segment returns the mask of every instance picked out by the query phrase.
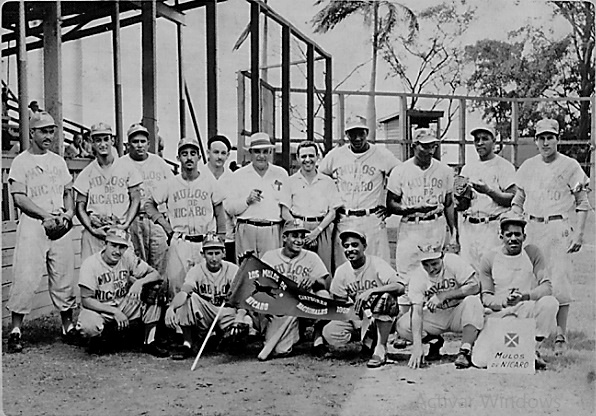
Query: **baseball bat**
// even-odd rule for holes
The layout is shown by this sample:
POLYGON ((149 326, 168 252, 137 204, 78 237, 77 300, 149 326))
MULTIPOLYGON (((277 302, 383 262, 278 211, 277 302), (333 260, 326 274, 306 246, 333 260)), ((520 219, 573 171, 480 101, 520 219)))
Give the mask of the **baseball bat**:
POLYGON ((201 347, 191 367, 191 372, 192 370, 193 372, 197 365, 198 361, 199 360, 212 332, 213 332, 214 328, 223 309, 225 304, 225 300, 219 308, 217 313, 205 337, 201 347))
POLYGON ((258 359, 262 361, 266 360, 275 347, 279 342, 282 337, 287 331, 290 326, 294 321, 295 317, 289 316, 283 323, 279 328, 268 341, 267 341, 258 355, 258 359))

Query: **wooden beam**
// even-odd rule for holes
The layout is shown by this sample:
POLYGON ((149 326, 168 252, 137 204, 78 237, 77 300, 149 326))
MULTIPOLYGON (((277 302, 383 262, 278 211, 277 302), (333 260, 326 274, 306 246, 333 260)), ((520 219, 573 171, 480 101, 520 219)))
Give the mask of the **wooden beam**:
POLYGON ((511 158, 512 158, 511 162, 515 167, 516 169, 519 168, 518 162, 519 154, 518 126, 519 110, 519 103, 515 100, 512 104, 511 130, 511 138, 513 145, 511 154, 511 158))
POLYGON ((54 141, 51 150, 60 155, 64 155, 63 118, 62 89, 62 48, 60 23, 61 19, 61 3, 59 0, 54 2, 49 2, 45 5, 47 12, 46 17, 43 22, 44 30, 44 49, 43 53, 44 67, 44 109, 51 114, 55 121, 57 127, 54 141))
MULTIPOLYGON (((180 138, 186 138, 186 104, 184 88, 185 83, 183 51, 184 39, 183 29, 182 25, 177 25, 177 45, 178 67, 178 86, 179 108, 180 132, 180 138)), ((176 7, 179 3, 179 0, 176 0, 176 7)))
POLYGON ((20 100, 19 101, 19 124, 20 150, 23 151, 29 147, 29 134, 28 101, 28 86, 27 65, 26 42, 26 37, 25 32, 26 28, 25 9, 25 4, 24 0, 20 0, 18 6, 19 15, 18 28, 17 48, 18 52, 17 57, 18 65, 17 69, 18 73, 18 88, 20 100))
POLYGON ((237 139, 237 162, 239 166, 242 166, 246 155, 245 144, 245 138, 244 134, 246 125, 246 106, 245 75, 241 71, 237 71, 237 101, 238 105, 237 110, 238 130, 237 139))
POLYGON ((314 141, 314 131, 315 127, 314 122, 314 103, 315 91, 314 93, 315 85, 314 62, 314 46, 308 43, 307 48, 307 92, 306 96, 307 124, 307 140, 314 141))
POLYGON ((333 146, 333 119, 332 102, 333 98, 332 75, 332 59, 330 56, 325 59, 325 80, 324 113, 325 115, 324 128, 325 151, 330 151, 333 146))
POLYGON ((290 47, 291 32, 289 26, 282 26, 282 39, 281 43, 282 55, 281 86, 282 84, 281 106, 282 137, 282 155, 281 164, 290 174, 291 161, 290 148, 290 47))
POLYGON ((217 93, 218 95, 217 76, 217 19, 216 0, 207 3, 205 16, 206 20, 206 73, 207 95, 207 138, 212 137, 217 134, 218 128, 217 124, 218 108, 217 93))
POLYGON ((112 20, 113 26, 112 35, 114 84, 115 115, 116 127, 115 125, 116 145, 119 156, 123 155, 125 135, 123 127, 122 112, 122 92, 121 69, 120 24, 120 6, 118 1, 113 3, 112 20))
POLYGON ((149 131, 149 151, 157 155, 157 104, 156 61, 156 0, 142 1, 142 82, 143 124, 149 131))
POLYGON ((459 127, 459 151, 458 164, 463 166, 465 163, 466 149, 466 145, 465 147, 467 129, 466 124, 466 119, 467 115, 466 108, 466 99, 459 99, 459 120, 460 118, 459 127))
POLYGON ((260 9, 261 5, 257 3, 252 3, 251 6, 250 34, 251 50, 250 54, 251 58, 251 132, 254 133, 260 131, 260 97, 259 62, 259 29, 260 9))
POLYGON ((399 116, 400 122, 401 138, 404 142, 401 147, 402 147, 402 161, 408 160, 411 150, 411 146, 409 130, 407 113, 407 109, 408 105, 406 96, 400 96, 400 109, 399 116))
MULTIPOLYGON (((179 25, 186 26, 185 19, 185 14, 179 11, 175 8, 161 2, 156 2, 156 17, 163 17, 179 25)), ((143 1, 130 1, 136 8, 141 9, 143 1)))

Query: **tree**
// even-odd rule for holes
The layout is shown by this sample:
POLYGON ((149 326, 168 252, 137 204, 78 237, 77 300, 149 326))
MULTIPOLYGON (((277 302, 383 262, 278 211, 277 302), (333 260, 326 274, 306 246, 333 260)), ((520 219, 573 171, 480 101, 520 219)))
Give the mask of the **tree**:
POLYGON ((407 32, 406 39, 413 39, 418 29, 418 24, 416 16, 412 10, 402 4, 390 1, 381 0, 363 1, 325 0, 316 0, 315 5, 327 3, 314 17, 312 21, 315 33, 325 33, 353 14, 361 14, 366 25, 371 27, 372 61, 370 79, 370 92, 367 105, 367 115, 371 140, 375 141, 376 131, 376 113, 375 100, 378 51, 389 41, 389 36, 399 23, 405 22, 407 32))

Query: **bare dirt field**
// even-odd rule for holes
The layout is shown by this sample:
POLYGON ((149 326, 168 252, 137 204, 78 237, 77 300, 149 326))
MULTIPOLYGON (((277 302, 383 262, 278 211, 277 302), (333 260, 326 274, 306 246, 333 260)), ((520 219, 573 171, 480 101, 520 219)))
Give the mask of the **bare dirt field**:
MULTIPOLYGON (((496 375, 480 369, 456 370, 452 363, 458 348, 458 338, 452 337, 442 351, 448 354, 443 361, 419 370, 410 370, 407 366, 407 351, 394 354, 395 362, 377 370, 368 370, 359 356, 356 346, 323 359, 310 357, 308 344, 301 346, 296 356, 264 362, 257 362, 258 346, 253 344, 241 357, 218 353, 206 354, 194 372, 189 372, 193 360, 179 361, 157 359, 139 352, 129 351, 103 356, 89 356, 83 348, 63 344, 57 336, 58 319, 55 315, 29 323, 24 328, 25 333, 39 334, 35 340, 25 337, 27 350, 22 354, 2 355, 2 402, 5 415, 297 415, 453 415, 533 415, 556 414, 580 416, 594 414, 596 409, 594 380, 596 376, 595 339, 595 260, 594 217, 591 213, 585 244, 581 252, 575 256, 574 302, 571 308, 569 323, 569 350, 564 357, 554 357, 552 343, 545 345, 544 355, 549 365, 547 370, 533 375, 496 375)), ((9 329, 3 328, 4 339, 9 329)))

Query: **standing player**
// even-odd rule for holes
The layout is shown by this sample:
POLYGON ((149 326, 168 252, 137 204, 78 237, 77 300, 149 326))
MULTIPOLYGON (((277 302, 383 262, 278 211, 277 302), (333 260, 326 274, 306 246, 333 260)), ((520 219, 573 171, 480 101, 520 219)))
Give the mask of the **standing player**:
MULTIPOLYGON (((192 331, 194 327, 198 328, 204 336, 212 324, 217 314, 219 308, 225 300, 238 270, 236 265, 224 260, 224 242, 218 237, 209 233, 204 241, 202 249, 205 261, 197 264, 190 269, 186 275, 181 291, 175 296, 166 312, 165 322, 167 326, 173 329, 178 326, 182 328, 184 343, 180 351, 172 355, 173 359, 178 360, 185 359, 193 356, 192 331)), ((252 321, 244 309, 235 309, 231 307, 224 307, 216 325, 222 331, 230 331, 234 328, 238 329, 242 326, 250 326, 252 321)))
POLYGON ((235 236, 236 240, 236 253, 239 257, 248 251, 253 251, 259 259, 267 251, 280 247, 281 221, 292 219, 289 209, 290 203, 288 182, 289 178, 287 173, 283 168, 270 164, 274 147, 268 134, 260 132, 250 135, 248 151, 252 162, 233 173, 233 187, 225 201, 226 211, 236 218, 235 236))
POLYGON ((63 158, 49 150, 53 142, 56 126, 51 115, 45 112, 36 112, 30 120, 30 147, 14 158, 9 172, 8 181, 15 205, 21 212, 16 234, 16 242, 13 260, 13 281, 7 307, 11 311, 12 329, 8 338, 7 353, 22 352, 21 327, 25 315, 31 312, 35 294, 45 270, 48 274, 48 290, 53 304, 60 312, 62 323, 62 333, 69 340, 74 334, 72 320, 72 313, 76 305, 73 279, 74 257, 71 238, 68 234, 59 239, 52 241, 45 234, 43 222, 57 217, 71 222, 73 216, 72 177, 63 158))
POLYGON ((559 310, 557 316, 557 335, 555 341, 555 350, 558 355, 565 350, 568 311, 572 298, 569 276, 573 269, 570 254, 579 251, 583 243, 583 237, 589 205, 587 198, 587 187, 589 180, 577 161, 559 153, 557 148, 559 139, 559 123, 552 119, 542 119, 537 123, 535 141, 540 154, 525 161, 518 170, 516 178, 517 192, 512 202, 513 212, 520 213, 524 212, 528 217, 528 243, 536 245, 547 260, 547 269, 552 281, 554 295, 559 302, 559 310), (573 214, 577 213, 576 226, 572 228, 569 218, 573 214))
POLYGON ((515 192, 515 169, 512 164, 494 153, 495 137, 494 130, 488 126, 475 127, 471 132, 478 158, 465 165, 460 174, 472 186, 471 198, 458 198, 456 193, 456 209, 463 212, 463 217, 459 224, 459 233, 461 250, 460 255, 477 270, 483 254, 500 244, 499 240, 498 221, 501 215, 509 209, 515 192))
MULTIPOLYGON (((338 233, 348 229, 357 230, 366 233, 368 244, 368 253, 380 257, 386 261, 390 260, 388 238, 385 221, 387 214, 383 201, 385 186, 385 181, 394 167, 401 164, 386 148, 368 143, 368 133, 367 120, 359 115, 346 121, 345 132, 350 142, 349 146, 341 146, 330 151, 321 162, 320 172, 330 176, 335 180, 342 199, 344 210, 340 210, 340 219, 338 225, 338 233)), ((336 266, 346 261, 339 244, 336 250, 336 266)))
POLYGON ((206 234, 215 232, 224 233, 218 226, 225 223, 222 204, 223 194, 217 183, 210 174, 199 171, 200 149, 199 144, 196 140, 182 138, 178 145, 178 158, 181 164, 181 174, 167 180, 164 185, 157 188, 147 202, 145 208, 151 219, 162 227, 167 235, 170 242, 166 271, 168 282, 170 300, 181 290, 186 275, 190 268, 203 259, 202 252, 202 243, 206 234), (167 221, 157 208, 161 203, 167 207, 167 221))
POLYGON ((84 228, 81 237, 81 261, 85 260, 89 255, 102 251, 107 227, 116 225, 125 230, 129 228, 138 212, 140 201, 140 189, 142 182, 142 177, 138 170, 121 158, 116 158, 113 148, 113 136, 111 127, 104 123, 100 123, 91 127, 91 138, 95 159, 79 174, 74 183, 74 188, 77 192, 76 199, 76 214, 84 228))
POLYGON ((323 328, 323 337, 331 346, 338 347, 346 345, 355 336, 362 340, 364 353, 368 355, 372 350, 373 354, 367 364, 368 368, 377 368, 386 364, 387 343, 394 320, 398 312, 397 297, 403 294, 405 289, 405 282, 401 280, 389 264, 379 257, 364 254, 367 244, 366 236, 362 233, 354 230, 346 230, 339 235, 348 261, 338 267, 330 285, 330 292, 334 299, 353 302, 357 318, 349 321, 332 321, 323 328), (376 331, 376 341, 369 336, 371 328, 376 331))
MULTIPOLYGON (((327 290, 329 278, 329 273, 321 259, 317 254, 303 249, 309 230, 301 219, 295 219, 285 223, 283 231, 283 247, 266 252, 262 257, 262 261, 284 276, 297 283, 300 288, 311 291, 318 296, 330 298, 327 290)), ((287 319, 292 321, 286 333, 276 346, 274 352, 282 355, 290 352, 293 345, 299 341, 300 335, 298 317, 273 316, 267 324, 265 337, 268 341, 287 319)), ((313 342, 313 351, 319 354, 326 352, 322 334, 322 328, 328 321, 317 321, 314 326, 313 342)))
POLYGON ((305 240, 305 247, 316 252, 323 261, 328 271, 332 272, 334 268, 334 262, 332 257, 333 249, 333 222, 336 215, 336 211, 341 205, 340 197, 335 184, 332 179, 317 172, 316 165, 319 154, 319 149, 313 141, 305 141, 298 144, 297 155, 300 166, 300 170, 291 176, 289 184, 291 199, 291 205, 290 209, 293 217, 304 221, 309 232, 305 240))
MULTIPOLYGON (((132 124, 127 133, 129 150, 127 155, 122 156, 123 162, 126 162, 138 170, 142 177, 143 182, 140 188, 141 202, 138 213, 130 228, 130 232, 136 255, 158 271, 161 275, 165 275, 167 248, 167 237, 162 227, 156 225, 152 222, 145 209, 145 204, 149 198, 159 186, 164 186, 165 182, 174 176, 170 168, 162 158, 148 152, 149 132, 142 124, 132 124)), ((167 208, 163 205, 159 205, 158 210, 163 213, 167 208)))

